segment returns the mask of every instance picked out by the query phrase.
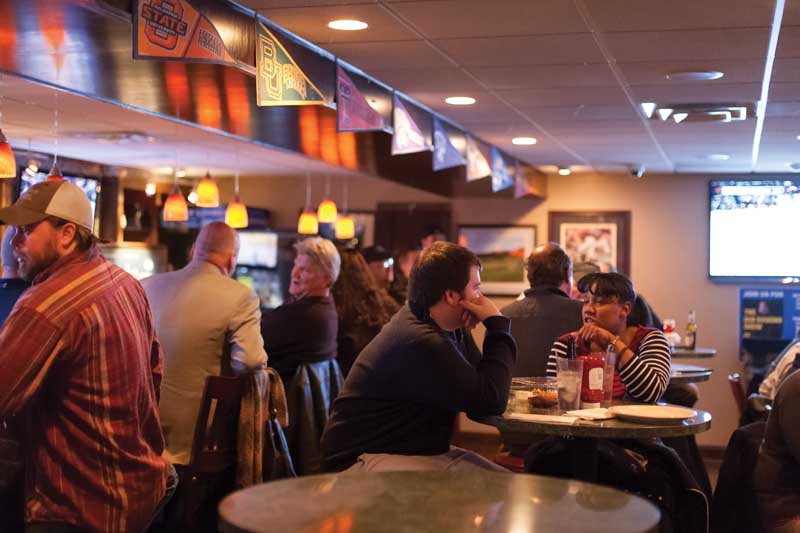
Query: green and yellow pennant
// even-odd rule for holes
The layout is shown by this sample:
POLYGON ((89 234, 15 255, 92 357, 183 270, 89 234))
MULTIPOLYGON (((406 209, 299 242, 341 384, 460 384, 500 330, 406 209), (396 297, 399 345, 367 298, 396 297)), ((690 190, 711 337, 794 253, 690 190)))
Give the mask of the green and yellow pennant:
POLYGON ((258 32, 258 37, 256 58, 257 82, 257 106, 314 105, 325 105, 325 100, 321 91, 316 87, 299 67, 291 56, 276 37, 260 20, 257 24, 258 32))

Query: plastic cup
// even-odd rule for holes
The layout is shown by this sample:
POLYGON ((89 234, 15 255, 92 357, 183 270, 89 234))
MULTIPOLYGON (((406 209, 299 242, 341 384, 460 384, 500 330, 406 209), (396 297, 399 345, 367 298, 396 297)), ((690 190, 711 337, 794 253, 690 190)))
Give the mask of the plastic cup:
POLYGON ((580 409, 581 397, 581 389, 583 374, 583 361, 579 359, 556 358, 557 368, 557 379, 559 406, 560 410, 567 411, 580 409))

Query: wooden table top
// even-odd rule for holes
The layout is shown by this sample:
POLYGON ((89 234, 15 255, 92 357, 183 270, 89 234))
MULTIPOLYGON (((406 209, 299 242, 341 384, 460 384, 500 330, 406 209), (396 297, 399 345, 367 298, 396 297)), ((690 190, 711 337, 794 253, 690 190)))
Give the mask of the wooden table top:
POLYGON ((698 348, 691 350, 679 347, 675 347, 672 352, 672 358, 714 358, 717 352, 716 349, 710 348, 698 348))
POLYGON ((301 532, 394 533, 463 532, 486 531, 516 533, 555 531, 562 533, 616 533, 657 531, 660 513, 654 505, 639 497, 606 487, 570 480, 521 474, 478 472, 385 472, 318 475, 266 483, 235 492, 224 499, 219 506, 219 526, 222 533, 301 532))

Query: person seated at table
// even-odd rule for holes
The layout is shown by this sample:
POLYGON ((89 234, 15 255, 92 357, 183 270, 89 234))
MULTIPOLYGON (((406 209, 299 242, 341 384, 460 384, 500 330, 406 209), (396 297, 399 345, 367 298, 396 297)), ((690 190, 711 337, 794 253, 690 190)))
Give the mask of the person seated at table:
POLYGON ((605 352, 609 345, 613 346, 617 354, 617 365, 614 381, 614 398, 620 398, 626 395, 634 400, 651 403, 658 401, 666 389, 670 376, 671 351, 664 333, 657 329, 641 326, 628 326, 627 321, 636 297, 635 289, 628 278, 618 273, 595 273, 584 276, 579 285, 580 292, 585 293, 582 314, 584 324, 579 330, 560 337, 553 343, 547 369, 547 375, 556 376, 556 357, 566 357, 568 337, 575 338, 577 355, 584 355, 594 352, 605 352))
POLYGON ((800 340, 795 340, 786 347, 775 359, 770 365, 766 376, 759 386, 758 391, 759 394, 771 400, 774 399, 778 388, 784 379, 796 370, 795 365, 795 360, 800 354, 800 340))
POLYGON ((778 389, 767 423, 764 438, 759 453, 754 474, 754 485, 757 497, 759 512, 765 530, 771 532, 800 532, 800 425, 796 424, 800 416, 800 372, 795 372, 785 379, 778 389))
POLYGON ((502 469, 476 454, 450 445, 455 419, 460 410, 474 417, 498 415, 506 409, 517 346, 510 334, 510 322, 480 290, 480 260, 470 250, 449 242, 436 242, 421 253, 410 274, 408 304, 402 308, 359 355, 333 408, 322 438, 322 446, 325 468, 332 472, 350 468, 354 471, 390 470, 502 469), (481 320, 487 329, 482 357, 469 331, 481 320))
POLYGON ((339 321, 337 343, 337 357, 342 373, 346 377, 358 354, 376 335, 397 309, 397 304, 386 294, 388 301, 384 301, 379 287, 375 281, 362 255, 356 250, 347 250, 340 254, 342 261, 340 274, 332 289, 332 295, 335 302, 339 321))
POLYGON ((335 304, 331 294, 331 288, 339 275, 341 263, 340 255, 331 241, 320 237, 311 237, 295 243, 296 253, 289 290, 292 299, 261 318, 261 330, 265 350, 269 355, 269 364, 279 372, 284 383, 289 384, 297 369, 302 364, 335 359, 338 322, 335 304))

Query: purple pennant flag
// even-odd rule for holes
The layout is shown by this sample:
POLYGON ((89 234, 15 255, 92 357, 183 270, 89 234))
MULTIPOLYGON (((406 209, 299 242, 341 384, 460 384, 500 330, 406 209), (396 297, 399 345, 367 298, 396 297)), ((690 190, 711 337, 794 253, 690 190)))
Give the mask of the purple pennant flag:
POLYGON ((434 145, 433 166, 433 170, 437 171, 466 164, 466 160, 458 150, 452 143, 446 130, 438 117, 434 117, 433 128, 434 145))
POLYGON ((385 130, 386 126, 382 115, 370 106, 368 102, 347 73, 342 67, 337 65, 337 128, 339 132, 352 131, 366 131, 385 130))
POLYGON ((514 185, 514 180, 510 173, 507 165, 501 153, 497 148, 493 146, 491 151, 492 169, 492 191, 497 192, 514 185))
POLYGON ((427 141, 425 136, 418 127, 398 96, 394 94, 394 109, 393 113, 394 131, 392 142, 391 154, 396 155, 407 154, 425 151, 429 151, 431 148, 427 141))
POLYGON ((466 150, 467 158, 467 182, 472 181, 486 177, 491 175, 491 167, 475 141, 471 136, 467 136, 466 150))

